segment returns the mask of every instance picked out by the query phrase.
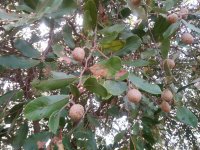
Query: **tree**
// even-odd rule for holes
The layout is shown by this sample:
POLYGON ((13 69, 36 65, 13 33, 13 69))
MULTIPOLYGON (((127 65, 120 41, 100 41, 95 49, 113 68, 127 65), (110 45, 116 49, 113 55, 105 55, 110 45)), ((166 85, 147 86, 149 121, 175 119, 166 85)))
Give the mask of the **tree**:
POLYGON ((200 54, 198 42, 200 38, 199 1, 189 2, 177 0, 156 1, 150 0, 119 0, 86 0, 82 1, 68 0, 9 0, 0 3, 0 25, 0 49, 0 85, 0 110, 1 122, 0 131, 1 149, 5 149, 11 146, 15 149, 23 149, 27 150, 38 149, 96 150, 123 149, 137 150, 148 149, 196 149, 200 146, 199 137, 200 125, 198 121, 200 117, 200 105, 199 96, 200 82, 199 73, 200 54))

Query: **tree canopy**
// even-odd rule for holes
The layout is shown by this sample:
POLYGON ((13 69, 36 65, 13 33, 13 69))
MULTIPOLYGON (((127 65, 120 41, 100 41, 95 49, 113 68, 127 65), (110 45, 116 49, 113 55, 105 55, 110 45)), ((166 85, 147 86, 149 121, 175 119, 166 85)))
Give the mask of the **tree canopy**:
POLYGON ((16 149, 33 150, 37 149, 58 150, 119 150, 184 149, 192 149, 197 150, 200 146, 200 125, 199 121, 200 115, 200 27, 200 0, 195 0, 9 0, 0 2, 0 119, 0 149, 16 149))

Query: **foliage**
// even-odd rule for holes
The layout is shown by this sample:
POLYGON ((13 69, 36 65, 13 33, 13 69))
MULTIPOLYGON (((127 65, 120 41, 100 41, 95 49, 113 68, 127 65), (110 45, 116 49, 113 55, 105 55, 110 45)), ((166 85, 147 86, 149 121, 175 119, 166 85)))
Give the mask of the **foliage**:
POLYGON ((69 149, 98 150, 129 149, 133 150, 152 149, 197 149, 200 145, 198 140, 200 128, 199 120, 200 116, 199 86, 200 66, 200 46, 198 42, 200 39, 199 2, 192 4, 183 0, 165 0, 161 1, 151 0, 143 0, 137 5, 133 5, 131 0, 76 0, 10 0, 0 3, 0 86, 0 123, 0 149, 7 149, 10 145, 15 149, 22 148, 26 150, 37 149, 69 149), (80 121, 74 123, 68 114, 70 107, 76 103, 84 106, 85 112, 80 121), (168 102, 172 110, 167 114, 159 107, 162 101, 161 94, 164 89, 171 89, 174 98, 168 102), (142 100, 137 104, 130 102, 126 96, 128 89, 137 88, 142 93, 142 100), (82 48, 86 55, 83 61, 78 61, 73 58, 72 51, 78 47, 82 48), (181 36, 185 31, 193 35, 195 41, 191 44, 186 44, 181 40, 181 36), (171 24, 166 17, 175 12, 179 18, 176 22, 171 24), (179 10, 184 7, 189 8, 189 13, 186 18, 180 15, 179 10), (164 60, 170 58, 177 63, 173 69, 164 60))

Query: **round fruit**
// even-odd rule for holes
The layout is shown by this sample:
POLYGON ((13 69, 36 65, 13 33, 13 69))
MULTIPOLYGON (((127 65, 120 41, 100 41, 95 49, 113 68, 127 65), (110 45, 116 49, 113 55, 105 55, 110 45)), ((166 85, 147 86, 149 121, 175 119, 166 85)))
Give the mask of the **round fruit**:
POLYGON ((174 68, 175 67, 175 63, 173 59, 165 59, 163 63, 165 65, 167 63, 170 69, 174 68))
POLYGON ((139 6, 141 2, 141 0, 131 0, 132 5, 135 6, 139 6))
POLYGON ((189 13, 189 10, 186 8, 181 8, 179 12, 180 17, 184 19, 186 19, 189 13))
POLYGON ((78 121, 83 117, 84 113, 84 107, 82 105, 78 104, 74 104, 70 109, 69 112, 69 116, 73 121, 77 122, 78 121))
POLYGON ((183 43, 188 44, 192 44, 194 40, 193 36, 189 33, 184 33, 181 38, 183 43))
POLYGON ((132 89, 128 91, 127 96, 128 100, 131 102, 135 103, 139 103, 142 97, 142 95, 140 91, 136 89, 132 89))
POLYGON ((169 102, 163 101, 160 105, 161 110, 164 112, 169 113, 171 109, 171 106, 167 103, 169 102))
POLYGON ((168 15, 167 17, 167 21, 172 24, 173 23, 177 22, 179 18, 178 19, 178 15, 177 15, 173 13, 173 14, 168 15))
POLYGON ((161 99, 165 101, 169 102, 173 99, 173 95, 171 91, 169 89, 165 89, 162 93, 161 95, 161 99))
POLYGON ((80 62, 83 61, 84 57, 85 59, 85 52, 83 48, 78 47, 76 48, 72 51, 72 55, 74 59, 75 60, 80 62))

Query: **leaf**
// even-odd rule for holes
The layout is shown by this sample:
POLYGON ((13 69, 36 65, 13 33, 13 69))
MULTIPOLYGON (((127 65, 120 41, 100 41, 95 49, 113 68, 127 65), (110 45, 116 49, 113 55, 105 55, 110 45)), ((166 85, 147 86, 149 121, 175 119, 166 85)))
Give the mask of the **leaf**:
POLYGON ((60 79, 56 79, 40 80, 35 80, 31 82, 31 84, 34 88, 44 91, 59 89, 68 85, 74 82, 77 78, 76 78, 73 76, 69 76, 66 78, 60 79))
POLYGON ((84 6, 84 19, 83 17, 84 23, 84 29, 86 30, 90 29, 94 29, 96 25, 97 21, 97 10, 96 5, 94 1, 95 0, 87 0, 87 1, 84 6))
POLYGON ((26 41, 21 39, 16 39, 14 42, 14 47, 18 50, 25 56, 32 58, 39 58, 41 55, 41 53, 34 48, 33 47, 33 46, 26 41))
POLYGON ((170 40, 171 39, 167 38, 163 40, 161 46, 161 56, 164 58, 162 59, 166 59, 168 55, 168 53, 170 49, 170 40))
POLYGON ((78 88, 76 88, 78 87, 74 85, 70 85, 70 90, 74 97, 78 98, 80 96, 80 92, 78 88))
POLYGON ((167 11, 171 9, 172 9, 175 4, 174 0, 166 0, 165 3, 164 9, 167 11))
POLYGON ((126 18, 131 14, 131 10, 130 9, 126 7, 127 8, 123 8, 120 12, 120 17, 125 18, 126 18))
POLYGON ((24 1, 30 8, 35 9, 36 9, 36 7, 38 4, 40 0, 24 0, 24 1))
POLYGON ((115 25, 108 27, 106 27, 99 32, 103 34, 108 34, 109 35, 115 33, 119 34, 121 32, 125 29, 125 25, 123 24, 115 24, 115 25))
POLYGON ((116 55, 120 56, 130 53, 135 52, 140 46, 142 42, 140 38, 136 35, 130 37, 126 40, 126 44, 125 45, 120 51, 116 52, 116 55))
POLYGON ((7 13, 4 9, 0 9, 0 20, 8 20, 12 21, 17 20, 19 19, 18 15, 15 13, 10 13, 12 12, 7 13))
POLYGON ((95 93, 103 97, 106 97, 108 93, 107 92, 107 91, 102 85, 97 82, 96 78, 93 78, 91 77, 87 79, 84 83, 84 87, 91 92, 95 93))
MULTIPOLYGON (((112 33, 108 35, 107 35, 100 40, 100 42, 102 45, 102 47, 106 47, 104 45, 108 44, 113 42, 111 41, 113 41, 118 37, 118 33, 116 32, 114 32, 112 33)), ((112 44, 110 44, 110 45, 111 45, 112 44)))
POLYGON ((125 131, 121 131, 121 132, 117 134, 114 138, 114 142, 117 142, 115 143, 120 142, 120 140, 122 140, 125 134, 125 131))
POLYGON ((42 142, 46 142, 51 138, 52 134, 48 132, 39 132, 41 133, 37 133, 28 137, 25 141, 23 146, 24 150, 37 150, 38 148, 37 143, 38 141, 42 142))
POLYGON ((178 119, 180 121, 195 128, 197 127, 198 121, 197 117, 188 109, 185 107, 178 107, 177 109, 176 116, 178 119))
POLYGON ((143 79, 134 75, 135 74, 130 74, 129 76, 129 80, 137 87, 140 89, 152 94, 161 94, 161 90, 159 86, 158 85, 149 83, 143 79))
POLYGON ((156 41, 162 41, 163 39, 163 34, 167 29, 170 25, 170 24, 166 19, 165 17, 161 16, 159 16, 155 21, 154 28, 152 30, 153 35, 156 41))
POLYGON ((149 61, 144 60, 140 59, 136 60, 130 61, 126 61, 122 63, 128 66, 140 67, 147 66, 149 65, 149 61))
POLYGON ((164 39, 168 38, 175 32, 176 32, 180 25, 180 22, 175 23, 171 24, 163 34, 164 39))
POLYGON ((121 49, 124 45, 124 42, 121 40, 114 40, 108 43, 106 42, 107 43, 102 43, 101 45, 104 50, 107 51, 117 51, 121 49))
POLYGON ((75 44, 72 36, 72 29, 67 25, 66 25, 63 30, 63 37, 65 42, 69 48, 74 49, 75 48, 75 44))
POLYGON ((127 90, 127 88, 128 88, 126 83, 124 82, 119 82, 111 80, 108 80, 104 82, 104 86, 110 94, 117 96, 121 95, 121 94, 127 90))
POLYGON ((74 150, 72 145, 70 141, 70 137, 67 135, 65 136, 64 137, 62 141, 64 146, 67 150, 74 150))
POLYGON ((100 124, 98 120, 96 119, 98 118, 94 118, 96 117, 91 114, 87 114, 87 118, 90 124, 94 126, 95 127, 101 126, 100 125, 100 124))
POLYGON ((37 98, 28 103, 25 108, 24 113, 26 118, 30 120, 38 120, 44 118, 49 117, 54 111, 59 110, 67 103, 68 103, 68 96, 66 95, 53 95, 51 96, 45 96, 37 98))
POLYGON ((10 91, 1 96, 0 97, 0 105, 1 105, 8 102, 8 101, 12 101, 17 99, 17 96, 22 92, 20 91, 14 90, 16 91, 10 91))
POLYGON ((108 69, 108 71, 111 75, 115 75, 116 73, 117 72, 121 69, 122 65, 122 63, 120 57, 116 56, 112 57, 108 60, 103 63, 104 66, 106 66, 104 67, 108 69))
POLYGON ((61 57, 65 56, 64 51, 64 46, 60 44, 54 44, 52 47, 54 54, 55 54, 59 57, 61 57))
POLYGON ((40 62, 41 61, 31 59, 27 59, 23 57, 19 57, 12 55, 8 56, 0 56, 0 65, 1 65, 7 68, 14 69, 27 69, 35 66, 39 64, 40 62))
POLYGON ((194 25, 189 23, 184 20, 181 20, 187 27, 194 31, 198 33, 200 33, 200 28, 195 27, 194 25))
POLYGON ((52 113, 49 119, 48 125, 51 132, 54 132, 52 133, 56 134, 57 130, 59 127, 59 123, 60 119, 61 111, 56 111, 52 113))
POLYGON ((141 53, 141 58, 144 59, 149 59, 151 57, 156 55, 157 53, 155 49, 147 49, 147 50, 141 53))
POLYGON ((23 145, 28 133, 28 128, 29 130, 27 122, 23 124, 22 124, 20 128, 16 131, 16 134, 12 142, 12 147, 15 149, 20 149, 23 145))

